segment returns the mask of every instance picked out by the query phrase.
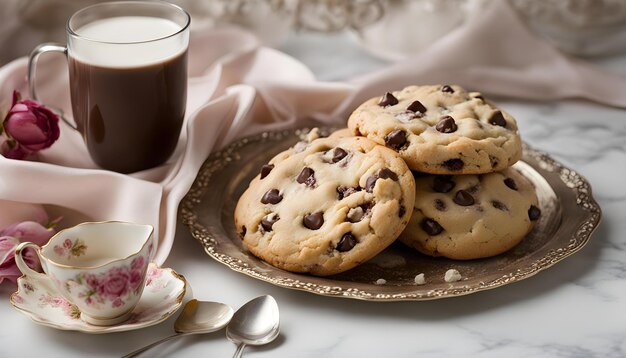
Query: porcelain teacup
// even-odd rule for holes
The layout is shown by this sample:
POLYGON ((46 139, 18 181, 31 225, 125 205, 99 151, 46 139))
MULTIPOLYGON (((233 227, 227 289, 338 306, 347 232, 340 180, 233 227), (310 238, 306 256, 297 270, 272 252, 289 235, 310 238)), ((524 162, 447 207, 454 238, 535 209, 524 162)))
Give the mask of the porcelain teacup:
POLYGON ((112 325, 120 323, 129 318, 145 287, 147 267, 153 255, 153 226, 121 222, 102 222, 94 223, 88 222, 61 231, 52 237, 48 243, 40 248, 35 243, 25 242, 17 246, 15 255, 17 267, 26 275, 35 280, 52 280, 59 293, 81 310, 81 317, 85 322, 96 325, 112 325), (25 249, 31 247, 36 251, 45 274, 34 271, 26 264, 22 256, 25 249))

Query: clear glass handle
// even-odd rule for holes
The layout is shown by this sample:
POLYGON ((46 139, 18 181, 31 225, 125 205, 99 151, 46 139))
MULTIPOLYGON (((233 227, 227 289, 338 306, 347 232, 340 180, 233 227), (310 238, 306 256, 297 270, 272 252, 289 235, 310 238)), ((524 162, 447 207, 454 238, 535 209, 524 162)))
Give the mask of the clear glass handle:
MULTIPOLYGON (((64 45, 56 43, 45 43, 38 46, 30 53, 28 67, 28 76, 29 92, 30 98, 34 100, 39 102, 39 100, 36 93, 35 82, 36 69, 38 60, 41 54, 48 52, 57 52, 62 53, 67 56, 67 47, 64 45)), ((66 116, 61 115, 60 118, 73 129, 77 130, 77 126, 73 123, 69 122, 65 117, 66 116)))

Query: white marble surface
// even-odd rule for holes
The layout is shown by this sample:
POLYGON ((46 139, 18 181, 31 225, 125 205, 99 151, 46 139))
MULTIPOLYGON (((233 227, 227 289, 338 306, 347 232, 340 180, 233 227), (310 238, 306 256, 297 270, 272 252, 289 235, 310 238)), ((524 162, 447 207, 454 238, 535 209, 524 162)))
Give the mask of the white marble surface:
MULTIPOLYGON (((598 357, 626 357, 626 198, 626 111, 579 101, 542 103, 499 100, 499 104, 517 118, 524 140, 580 172, 591 182, 595 196, 603 210, 603 221, 587 246, 575 255, 527 280, 493 290, 451 299, 423 302, 375 303, 323 297, 279 288, 233 272, 208 257, 191 237, 184 226, 180 225, 175 246, 166 264, 186 276, 197 298, 225 302, 236 308, 257 295, 272 294, 280 305, 282 334, 273 344, 260 348, 246 348, 245 357, 598 357)), ((56 330, 38 326, 9 306, 8 299, 12 287, 4 284, 0 286, 0 357, 104 357, 119 356, 173 332, 173 318, 160 325, 138 331, 97 336, 56 330)), ((292 36, 283 50, 300 58, 322 79, 339 79, 380 67, 384 62, 366 57, 362 51, 344 46, 349 39, 342 37, 329 41, 316 36, 292 36), (328 56, 320 56, 315 46, 323 46, 325 51, 345 60, 328 62, 328 56)), ((183 338, 145 354, 150 357, 230 357, 235 349, 221 331, 209 335, 183 338)), ((608 68, 626 75, 626 57, 595 61, 608 68)))

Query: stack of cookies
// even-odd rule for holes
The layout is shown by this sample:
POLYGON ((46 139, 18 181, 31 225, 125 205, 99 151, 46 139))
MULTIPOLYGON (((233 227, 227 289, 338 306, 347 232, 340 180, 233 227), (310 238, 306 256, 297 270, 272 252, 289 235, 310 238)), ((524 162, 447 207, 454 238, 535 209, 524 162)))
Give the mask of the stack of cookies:
POLYGON ((532 228, 540 213, 534 186, 511 166, 521 157, 521 142, 514 118, 487 102, 478 92, 468 92, 457 86, 431 86, 413 86, 366 101, 353 112, 348 121, 348 129, 337 131, 327 138, 317 138, 315 130, 308 140, 279 154, 263 167, 239 200, 235 213, 235 225, 250 252, 273 265, 290 271, 326 275, 342 272, 370 259, 397 239, 427 255, 466 260, 497 255, 515 246, 532 228))

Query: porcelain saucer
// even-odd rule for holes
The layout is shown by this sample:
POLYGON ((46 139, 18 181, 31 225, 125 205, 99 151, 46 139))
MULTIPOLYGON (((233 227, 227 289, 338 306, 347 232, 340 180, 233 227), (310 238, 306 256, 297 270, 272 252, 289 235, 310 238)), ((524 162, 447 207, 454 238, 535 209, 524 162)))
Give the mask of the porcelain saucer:
POLYGON ((110 326, 97 326, 89 324, 80 319, 80 309, 60 295, 51 280, 35 280, 27 276, 23 276, 18 279, 18 291, 11 295, 10 302, 16 309, 30 317, 34 321, 39 324, 63 330, 72 330, 95 334, 118 332, 139 329, 160 323, 176 312, 182 304, 187 288, 187 283, 184 277, 169 268, 161 268, 151 262, 148 268, 146 284, 142 295, 137 305, 133 310, 130 318, 122 323, 110 326))

